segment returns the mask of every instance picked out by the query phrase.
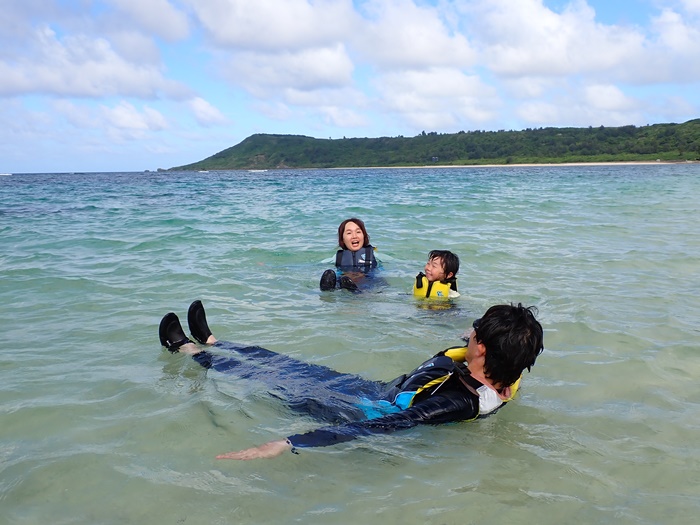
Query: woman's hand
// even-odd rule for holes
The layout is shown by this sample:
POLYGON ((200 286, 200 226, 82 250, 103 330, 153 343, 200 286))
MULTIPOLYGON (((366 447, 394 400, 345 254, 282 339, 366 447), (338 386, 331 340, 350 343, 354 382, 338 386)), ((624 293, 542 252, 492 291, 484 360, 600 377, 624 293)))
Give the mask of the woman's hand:
POLYGON ((242 460, 261 459, 272 458, 280 455, 284 452, 293 449, 292 444, 286 439, 272 441, 262 445, 235 452, 231 452, 216 456, 216 459, 227 459, 242 460))

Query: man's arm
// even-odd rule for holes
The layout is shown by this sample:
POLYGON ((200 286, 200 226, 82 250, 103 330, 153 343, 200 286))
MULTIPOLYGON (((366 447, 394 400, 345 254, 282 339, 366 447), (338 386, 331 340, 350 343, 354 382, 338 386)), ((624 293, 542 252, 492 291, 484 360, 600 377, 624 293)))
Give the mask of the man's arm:
POLYGON ((449 395, 436 395, 418 404, 400 412, 369 420, 322 428, 303 434, 299 434, 240 451, 219 455, 216 459, 228 459, 245 460, 276 457, 287 451, 295 448, 331 446, 340 443, 350 441, 360 436, 376 434, 385 434, 414 427, 419 424, 436 424, 452 422, 475 418, 478 414, 478 398, 452 391, 449 395))

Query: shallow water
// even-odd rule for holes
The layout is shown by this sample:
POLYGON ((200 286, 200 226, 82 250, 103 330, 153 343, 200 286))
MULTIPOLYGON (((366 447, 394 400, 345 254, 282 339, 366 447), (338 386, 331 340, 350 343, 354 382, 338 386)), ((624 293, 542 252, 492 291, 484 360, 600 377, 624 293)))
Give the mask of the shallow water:
POLYGON ((0 524, 165 523, 417 523, 436 524, 501 522, 679 524, 694 522, 700 509, 700 405, 698 401, 700 292, 700 230, 696 223, 700 190, 699 165, 622 166, 170 173, 32 174, 0 178, 0 326, 6 343, 0 359, 0 524), (215 461, 214 455, 316 427, 318 423, 293 413, 254 382, 205 371, 185 356, 172 356, 158 345, 157 324, 172 309, 184 319, 190 301, 202 298, 215 334, 224 339, 254 344, 374 379, 390 379, 458 341, 460 333, 492 303, 521 302, 538 306, 547 348, 525 380, 521 397, 495 416, 478 422, 423 428, 255 462, 215 461), (319 293, 318 281, 335 249, 337 223, 353 214, 365 220, 389 285, 373 294, 319 293), (430 249, 447 248, 460 255, 460 298, 450 310, 427 309, 407 294, 430 249))

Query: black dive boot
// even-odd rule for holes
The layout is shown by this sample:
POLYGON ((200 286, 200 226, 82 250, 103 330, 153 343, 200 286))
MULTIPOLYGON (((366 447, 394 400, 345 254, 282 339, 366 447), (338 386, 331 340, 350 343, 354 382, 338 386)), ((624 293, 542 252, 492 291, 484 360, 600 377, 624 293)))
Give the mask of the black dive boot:
POLYGON ((160 343, 172 353, 176 353, 182 345, 192 342, 185 334, 180 323, 179 319, 175 313, 171 312, 163 317, 160 323, 159 330, 160 343))
POLYGON ((321 291, 325 291, 334 290, 336 287, 336 274, 335 270, 329 269, 323 273, 320 282, 320 287, 321 291))
POLYGON ((340 277, 340 288, 355 292, 359 291, 357 286, 355 282, 349 277, 345 275, 340 277))
POLYGON ((206 344, 208 339, 212 334, 211 330, 209 329, 204 308, 200 300, 195 300, 190 306, 188 310, 188 323, 191 334, 200 344, 206 344))

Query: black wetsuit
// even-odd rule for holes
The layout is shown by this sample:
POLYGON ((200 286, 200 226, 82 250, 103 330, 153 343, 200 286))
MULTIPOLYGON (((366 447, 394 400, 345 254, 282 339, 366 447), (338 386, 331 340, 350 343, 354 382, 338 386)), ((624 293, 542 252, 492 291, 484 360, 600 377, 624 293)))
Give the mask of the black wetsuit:
MULTIPOLYGON (((289 441, 296 447, 320 447, 348 441, 362 435, 381 434, 414 427, 419 424, 439 424, 474 419, 479 415, 479 395, 472 389, 465 388, 460 373, 449 374, 449 378, 437 388, 416 397, 411 407, 400 409, 391 403, 404 384, 421 382, 423 373, 429 382, 428 371, 436 368, 431 365, 422 373, 419 368, 388 383, 368 380, 357 375, 340 373, 327 367, 308 363, 256 346, 247 346, 226 342, 218 342, 214 347, 232 352, 234 356, 202 352, 192 358, 206 368, 262 381, 270 387, 271 394, 284 400, 291 408, 333 424, 307 433, 288 436, 289 441)), ((482 384, 471 377, 472 384, 477 387, 482 384)), ((442 362, 454 363, 450 358, 442 357, 442 362)))

